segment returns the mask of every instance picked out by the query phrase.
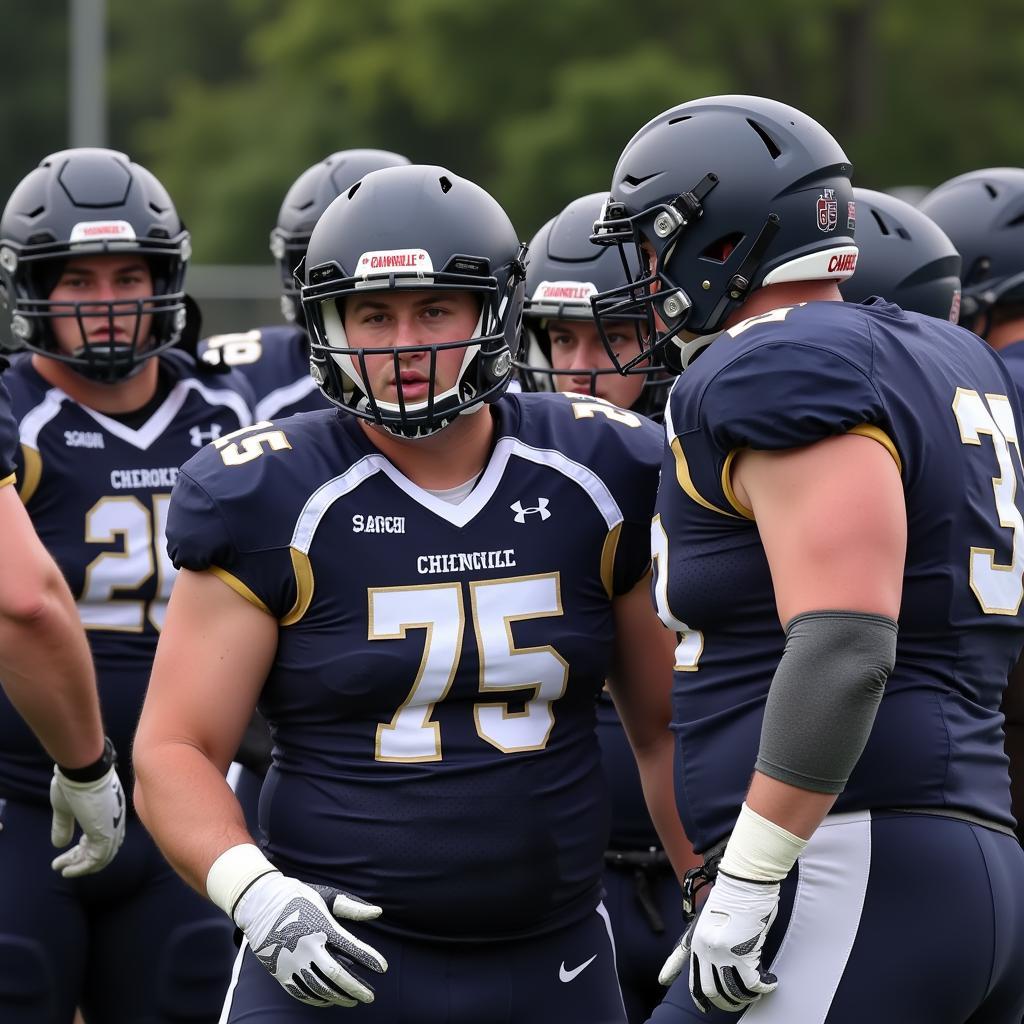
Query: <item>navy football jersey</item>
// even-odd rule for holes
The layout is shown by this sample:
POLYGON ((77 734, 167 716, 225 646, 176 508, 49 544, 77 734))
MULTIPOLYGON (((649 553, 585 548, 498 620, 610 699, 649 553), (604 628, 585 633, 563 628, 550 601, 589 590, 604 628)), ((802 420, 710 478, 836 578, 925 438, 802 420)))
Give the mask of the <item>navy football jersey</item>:
POLYGON ((245 332, 210 336, 199 344, 200 359, 211 362, 221 362, 235 369, 244 376, 255 394, 254 414, 256 421, 285 417, 300 412, 324 409, 331 406, 311 377, 309 370, 309 347, 307 333, 300 327, 291 325, 263 327, 245 332))
POLYGON ((850 431, 869 435, 887 447, 901 471, 908 512, 908 541, 897 655, 866 749, 835 806, 837 812, 881 808, 953 808, 1012 826, 1000 707, 1001 692, 1023 642, 1024 533, 1019 401, 1004 364, 981 340, 958 327, 874 300, 858 305, 828 301, 775 310, 727 330, 675 383, 666 420, 669 443, 652 531, 656 599, 663 621, 681 632, 674 692, 674 728, 678 737, 677 795, 687 833, 698 850, 705 850, 730 832, 745 794, 757 754, 765 699, 784 646, 769 569, 755 523, 732 491, 729 466, 741 449, 782 450, 850 431))
MULTIPOLYGON (((36 373, 31 358, 20 358, 5 375, 19 424, 21 442, 17 470, 20 493, 39 536, 60 567, 76 599, 94 659, 105 726, 114 743, 129 794, 131 746, 175 572, 166 550, 164 535, 171 493, 180 465, 206 443, 252 422, 248 405, 225 376, 198 371, 186 354, 174 351, 160 355, 161 371, 173 382, 164 401, 137 430, 119 420, 81 406, 36 373)), ((52 763, 7 700, 0 694, 0 795, 46 801, 52 763)))
POLYGON ((649 531, 663 442, 657 427, 635 415, 589 398, 510 394, 494 405, 497 438, 488 465, 469 496, 453 505, 411 483, 374 447, 357 421, 333 410, 298 415, 214 444, 184 466, 173 495, 168 530, 169 549, 177 566, 214 572, 281 622, 275 662, 258 702, 275 739, 274 759, 262 792, 260 820, 270 858, 286 873, 308 880, 329 880, 383 907, 382 928, 440 940, 482 940, 543 933, 590 914, 597 905, 609 817, 594 726, 595 701, 609 667, 614 631, 611 598, 636 586, 649 566, 649 531))
MULTIPOLYGON (((12 411, 10 396, 4 382, 0 379, 0 487, 15 482, 15 463, 18 444, 18 435, 17 422, 12 411)), ((7 364, 0 360, 0 370, 7 364)))

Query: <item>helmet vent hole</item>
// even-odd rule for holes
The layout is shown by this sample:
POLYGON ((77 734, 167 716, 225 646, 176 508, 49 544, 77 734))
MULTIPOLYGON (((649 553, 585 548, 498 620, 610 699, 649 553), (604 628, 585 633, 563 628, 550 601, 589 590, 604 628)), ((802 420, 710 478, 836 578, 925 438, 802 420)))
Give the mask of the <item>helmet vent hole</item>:
POLYGON ((149 204, 151 211, 158 215, 163 215, 167 210, 156 203, 151 201, 149 204))
POLYGON ((309 209, 314 206, 314 199, 310 199, 303 203, 297 207, 299 211, 304 211, 309 209))
POLYGON ((671 126, 691 119, 692 115, 683 116, 671 119, 668 123, 671 126))
POLYGON ((707 247, 701 254, 701 258, 720 263, 724 263, 741 243, 745 235, 739 232, 735 232, 720 238, 707 247))
POLYGON ((348 191, 347 196, 348 199, 351 200, 359 189, 361 185, 361 180, 355 183, 348 191))
POLYGON ((33 219, 41 215, 45 211, 45 207, 41 205, 24 215, 29 219, 33 219))
POLYGON ((440 176, 439 181, 442 193, 446 194, 452 189, 452 181, 446 176, 440 176))
POLYGON ((904 227, 899 227, 896 232, 900 238, 902 238, 905 240, 910 241, 911 237, 908 231, 904 227))
POLYGON ((997 190, 990 183, 986 182, 984 186, 990 198, 995 199, 997 196, 997 190))
POLYGON ((1005 226, 1008 227, 1014 227, 1019 226, 1024 223, 1024 213, 1021 213, 1008 222, 1005 226))
POLYGON ((871 209, 871 213, 878 226, 880 231, 883 236, 886 236, 890 234, 889 229, 885 222, 878 212, 877 210, 871 209))
POLYGON ((763 127, 751 119, 747 119, 748 123, 761 139, 765 145, 772 159, 775 160, 781 155, 781 149, 763 127))

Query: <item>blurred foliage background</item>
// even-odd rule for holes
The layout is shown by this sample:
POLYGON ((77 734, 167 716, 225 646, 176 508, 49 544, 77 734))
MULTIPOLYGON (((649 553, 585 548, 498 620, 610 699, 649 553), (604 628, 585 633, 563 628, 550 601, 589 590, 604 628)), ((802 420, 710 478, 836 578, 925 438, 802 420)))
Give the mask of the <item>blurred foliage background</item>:
MULTIPOLYGON (((956 173, 979 166, 1024 164, 1021 109, 1024 27, 1019 0, 930 0, 778 0, 760 4, 711 4, 680 0, 386 0, 107 0, 109 145, 128 152, 164 180, 192 231, 197 262, 268 263, 267 238, 283 194, 300 171, 336 149, 369 146, 396 150, 419 162, 437 162, 481 183, 505 205, 524 239, 576 195, 606 188, 618 152, 644 121, 672 104, 717 92, 754 92, 793 103, 820 120, 838 137, 853 161, 858 184, 881 188, 904 184, 933 185, 956 173)), ((45 153, 67 146, 68 0, 0 0, 0 25, 7 43, 2 71, 6 101, 0 108, 0 190, 5 196, 45 153)))

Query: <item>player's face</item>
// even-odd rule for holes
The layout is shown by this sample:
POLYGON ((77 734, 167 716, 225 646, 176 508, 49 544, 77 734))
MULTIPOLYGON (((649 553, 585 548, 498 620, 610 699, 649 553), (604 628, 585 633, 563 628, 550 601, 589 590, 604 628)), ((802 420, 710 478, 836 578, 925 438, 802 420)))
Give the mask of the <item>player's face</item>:
MULTIPOLYGON (((366 358, 367 382, 377 400, 398 404, 399 383, 404 403, 420 403, 428 400, 431 386, 431 352, 421 347, 468 340, 474 336, 480 313, 479 299, 470 292, 410 290, 374 292, 352 298, 345 304, 344 325, 349 345, 354 348, 396 350, 397 362, 393 352, 366 358)), ((433 393, 435 397, 455 388, 467 351, 465 346, 437 349, 433 377, 433 393)))
MULTIPOLYGON (((554 378, 556 388, 561 391, 591 394, 592 384, 597 396, 625 408, 631 407, 639 398, 644 384, 643 374, 620 375, 616 372, 605 372, 592 377, 589 371, 598 370, 614 371, 614 367, 594 321, 555 320, 548 323, 548 332, 551 348, 551 365, 554 370, 575 371, 571 374, 557 374, 554 378)), ((608 339, 621 365, 627 362, 639 353, 639 344, 633 324, 628 321, 610 321, 606 327, 608 339)))
POLYGON ((78 315, 56 317, 51 322, 60 352, 74 354, 81 351, 84 343, 106 345, 112 340, 115 344, 128 346, 135 342, 141 349, 148 341, 152 324, 152 314, 142 314, 132 306, 132 302, 153 297, 153 285, 151 272, 145 259, 129 254, 101 254, 73 258, 68 261, 49 297, 52 302, 78 304, 78 315), (125 303, 119 307, 110 307, 108 303, 125 303))

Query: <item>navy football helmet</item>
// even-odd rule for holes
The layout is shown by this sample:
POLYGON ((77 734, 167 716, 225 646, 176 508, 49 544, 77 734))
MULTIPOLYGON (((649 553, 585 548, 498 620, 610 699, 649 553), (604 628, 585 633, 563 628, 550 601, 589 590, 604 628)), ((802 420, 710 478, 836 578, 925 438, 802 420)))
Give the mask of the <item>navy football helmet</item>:
MULTIPOLYGON (((552 368, 551 339, 548 328, 549 321, 594 321, 590 300, 592 295, 618 287, 638 276, 639 265, 634 253, 626 253, 631 273, 626 276, 618 253, 609 247, 597 247, 590 242, 593 225, 608 198, 608 193, 595 193, 574 200, 541 228, 530 242, 523 317, 525 350, 515 365, 525 391, 558 391, 559 378, 589 376, 589 394, 598 395, 598 380, 605 375, 619 376, 619 372, 613 365, 589 370, 552 368)), ((650 416, 663 406, 670 380, 661 366, 639 365, 625 372, 644 376, 644 389, 635 409, 650 416)), ((642 318, 633 316, 632 322, 638 326, 642 318)))
POLYGON ((652 254, 651 266, 641 252, 642 276, 631 283, 596 295, 592 303, 599 322, 640 314, 645 317, 644 348, 658 350, 673 342, 678 352, 666 351, 666 358, 681 369, 722 330, 728 315, 757 288, 782 282, 844 279, 852 274, 856 260, 851 162, 832 136, 809 116, 780 102, 753 96, 718 96, 688 102, 662 113, 642 128, 626 146, 615 169, 609 201, 595 226, 593 242, 627 249, 647 242, 652 254))
POLYGON ((501 206, 485 190, 441 167, 412 165, 373 171, 330 204, 312 232, 305 261, 301 300, 311 335, 311 373, 329 401, 349 413, 381 425, 397 435, 415 438, 436 433, 459 416, 498 399, 508 386, 519 344, 523 306, 526 250, 501 206), (350 346, 344 326, 345 300, 372 290, 410 290, 468 291, 478 295, 482 307, 473 336, 443 344, 367 349, 350 346), (430 382, 425 400, 407 402, 397 381, 397 403, 381 401, 368 384, 366 356, 390 355, 398 372, 400 354, 423 350, 430 355, 430 382), (454 387, 442 393, 435 392, 434 369, 438 349, 462 349, 462 365, 454 387))
POLYGON ((133 376, 144 362, 180 340, 196 311, 183 292, 186 267, 191 254, 190 237, 163 185, 147 170, 116 150, 80 147, 51 154, 15 188, 0 218, 0 283, 15 345, 62 362, 89 379, 110 383, 133 376), (152 297, 108 302, 55 302, 48 299, 66 262, 74 256, 132 252, 146 258, 154 281, 152 297), (76 318, 81 326, 83 317, 109 316, 111 323, 110 337, 103 341, 89 341, 82 330, 82 347, 72 355, 59 351, 51 323, 58 318, 76 318), (130 343, 114 342, 113 319, 136 314, 136 329, 130 343), (150 338, 138 337, 138 327, 144 315, 152 315, 150 338))
POLYGON ((960 256, 949 237, 930 218, 908 203, 885 193, 855 187, 854 194, 858 219, 856 233, 859 254, 854 275, 839 286, 845 301, 861 302, 874 294, 907 309, 956 323, 960 306, 960 256))
POLYGON ((985 337, 990 327, 992 312, 998 306, 1024 305, 1024 168, 989 168, 960 175, 938 186, 921 201, 918 207, 941 227, 961 254, 963 291, 959 322, 985 337))
POLYGON ((291 322, 301 322, 300 283, 294 273, 305 255, 313 228, 322 214, 335 199, 369 172, 387 167, 409 165, 408 158, 392 152, 373 149, 353 149, 335 152, 303 172, 288 189, 279 211, 276 225, 270 235, 270 250, 279 271, 282 288, 281 309, 285 319, 291 322))

